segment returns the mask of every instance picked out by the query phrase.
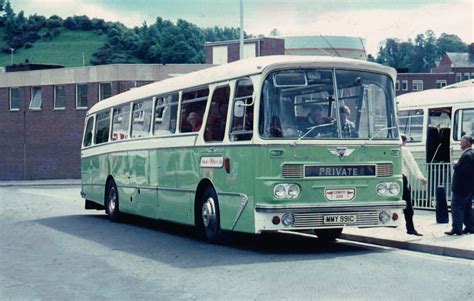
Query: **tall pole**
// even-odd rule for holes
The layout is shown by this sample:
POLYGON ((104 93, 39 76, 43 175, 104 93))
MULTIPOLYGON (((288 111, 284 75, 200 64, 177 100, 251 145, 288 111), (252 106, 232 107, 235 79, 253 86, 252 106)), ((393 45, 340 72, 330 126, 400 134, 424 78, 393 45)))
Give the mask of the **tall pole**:
POLYGON ((10 48, 11 52, 11 65, 13 65, 13 53, 15 49, 14 48, 10 48))
POLYGON ((244 44, 243 23, 243 0, 240 0, 240 59, 243 59, 244 44))

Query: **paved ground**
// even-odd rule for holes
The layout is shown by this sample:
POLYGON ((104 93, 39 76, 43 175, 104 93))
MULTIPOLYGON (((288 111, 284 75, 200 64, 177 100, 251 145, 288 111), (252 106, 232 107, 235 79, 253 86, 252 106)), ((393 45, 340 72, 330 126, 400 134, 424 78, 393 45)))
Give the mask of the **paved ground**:
POLYGON ((235 299, 374 299, 469 300, 473 298, 473 261, 469 260, 430 255, 340 240, 335 244, 321 245, 316 238, 284 235, 256 236, 238 235, 223 245, 210 245, 197 239, 192 228, 131 217, 123 224, 110 223, 101 211, 83 211, 83 201, 79 195, 79 188, 55 187, 33 187, 0 187, 0 299, 157 299, 162 300, 189 299, 212 300, 235 299))

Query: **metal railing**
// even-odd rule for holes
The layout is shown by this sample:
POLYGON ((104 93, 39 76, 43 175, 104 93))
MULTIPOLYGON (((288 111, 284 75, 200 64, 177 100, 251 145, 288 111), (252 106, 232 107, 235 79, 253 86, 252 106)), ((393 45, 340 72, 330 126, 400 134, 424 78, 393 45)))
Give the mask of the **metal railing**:
POLYGON ((450 202, 452 195, 451 189, 452 175, 452 168, 451 163, 419 163, 420 169, 428 180, 428 185, 423 185, 413 176, 409 177, 409 184, 411 188, 411 193, 413 205, 414 208, 427 209, 436 209, 436 193, 437 187, 444 187, 448 204, 450 202))

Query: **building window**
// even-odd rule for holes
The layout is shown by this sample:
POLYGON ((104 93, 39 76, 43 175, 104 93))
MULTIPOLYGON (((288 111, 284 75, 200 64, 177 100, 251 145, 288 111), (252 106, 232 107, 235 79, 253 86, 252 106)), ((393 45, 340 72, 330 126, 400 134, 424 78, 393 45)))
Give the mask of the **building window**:
POLYGON ((396 80, 395 89, 397 91, 401 90, 400 89, 400 81, 398 80, 396 80))
POLYGON ((250 43, 248 44, 244 44, 243 54, 243 58, 249 58, 256 57, 256 43, 250 43))
POLYGON ((462 74, 460 73, 456 73, 456 82, 458 82, 462 81, 462 74))
POLYGON ((63 85, 57 85, 59 86, 54 86, 54 109, 56 110, 60 110, 65 109, 66 96, 65 93, 65 86, 63 85))
POLYGON ((447 81, 445 80, 436 80, 436 86, 438 89, 441 88, 445 87, 447 85, 447 81))
POLYGON ((110 83, 100 83, 99 86, 99 101, 103 100, 112 96, 112 84, 110 83))
POLYGON ((421 80, 413 80, 412 83, 412 91, 422 91, 423 89, 423 81, 421 80))
POLYGON ((469 80, 470 78, 470 73, 466 72, 465 74, 464 72, 464 80, 469 80))
POLYGON ((10 111, 19 111, 20 109, 20 95, 19 88, 10 88, 10 96, 9 107, 10 111))
POLYGON ((78 84, 76 87, 76 108, 79 109, 87 109, 88 105, 88 88, 87 84, 78 84))
POLYGON ((31 92, 31 96, 30 107, 29 105, 30 110, 41 110, 42 102, 42 92, 41 87, 32 87, 31 92))
POLYGON ((404 91, 408 91, 408 81, 406 80, 402 80, 402 90, 404 91))

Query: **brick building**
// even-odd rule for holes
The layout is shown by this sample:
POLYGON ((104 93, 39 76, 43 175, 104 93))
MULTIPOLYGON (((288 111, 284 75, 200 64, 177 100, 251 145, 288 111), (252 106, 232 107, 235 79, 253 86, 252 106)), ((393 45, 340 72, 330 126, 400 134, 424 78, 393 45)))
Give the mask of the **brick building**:
POLYGON ((0 73, 0 180, 48 179, 69 178, 80 178, 80 149, 85 113, 94 104, 103 99, 139 86, 180 74, 194 71, 209 67, 209 65, 105 65, 97 66, 0 73))
POLYGON ((432 69, 430 73, 398 73, 396 85, 396 96, 407 93, 430 89, 439 88, 458 82, 467 80, 474 79, 474 43, 469 46, 469 52, 461 53, 448 53, 444 54, 437 67, 432 69))
MULTIPOLYGON (((206 64, 223 64, 236 61, 240 59, 240 40, 227 40, 229 41, 211 42, 206 42, 204 46, 206 60, 206 64)), ((271 55, 281 55, 285 54, 284 40, 277 38, 265 38, 245 39, 244 42, 244 53, 243 58, 257 57, 271 55)))

